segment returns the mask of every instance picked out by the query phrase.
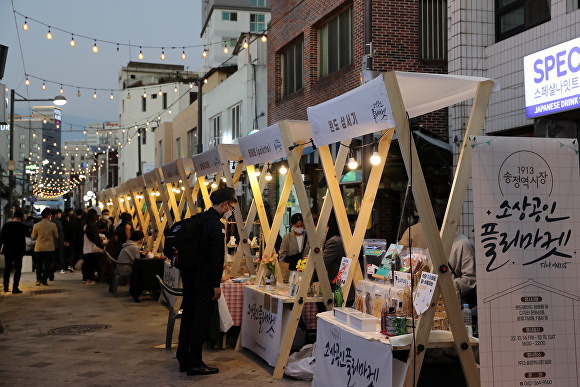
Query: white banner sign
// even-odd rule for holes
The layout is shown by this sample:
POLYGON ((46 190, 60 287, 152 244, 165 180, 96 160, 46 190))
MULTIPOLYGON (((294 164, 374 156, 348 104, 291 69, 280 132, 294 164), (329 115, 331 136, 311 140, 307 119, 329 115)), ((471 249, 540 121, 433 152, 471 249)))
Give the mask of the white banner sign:
POLYGON ((242 156, 246 165, 251 165, 263 163, 286 157, 286 150, 284 147, 279 125, 277 123, 273 125, 261 130, 257 133, 248 136, 240 137, 238 140, 242 156))
POLYGON ((241 332, 241 345, 251 350, 265 360, 270 366, 275 366, 280 350, 283 310, 283 304, 282 300, 255 289, 251 286, 244 286, 243 310, 241 332))
POLYGON ((179 168, 178 170, 177 160, 174 161, 163 165, 161 167, 163 174, 164 182, 167 183, 179 181, 181 178, 179 174, 179 168))
POLYGON ((475 228, 478 313, 482 386, 580 386, 579 372, 580 356, 580 224, 580 189, 578 143, 568 139, 485 137, 473 138, 473 195, 475 228))
POLYGON ((217 147, 202 153, 192 156, 192 158, 195 170, 198 175, 207 175, 216 173, 222 171, 222 167, 218 150, 217 147))
POLYGON ((574 39, 540 51, 524 57, 525 102, 526 106, 526 114, 528 118, 536 117, 573 109, 580 107, 580 38, 574 39))
POLYGON ((307 108, 308 119, 311 127, 314 143, 318 147, 386 129, 395 127, 395 122, 384 82, 383 77, 379 77, 338 97, 313 107, 307 108))
POLYGON ((387 387, 392 386, 392 368, 393 364, 391 347, 385 343, 357 335, 338 325, 333 324, 319 315, 317 325, 317 336, 315 354, 316 363, 313 386, 320 387, 361 387, 376 386, 387 387))
POLYGON ((434 292, 438 278, 438 275, 427 272, 423 272, 420 279, 415 296, 413 300, 413 304, 418 315, 423 314, 429 307, 433 298, 434 292))

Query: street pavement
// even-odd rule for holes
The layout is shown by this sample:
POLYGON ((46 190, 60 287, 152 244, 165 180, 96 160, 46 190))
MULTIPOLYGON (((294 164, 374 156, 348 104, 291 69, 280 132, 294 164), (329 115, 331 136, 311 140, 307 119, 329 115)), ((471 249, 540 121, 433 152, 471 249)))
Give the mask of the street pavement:
MULTIPOLYGON (((204 350, 204 360, 208 365, 219 367, 220 373, 209 376, 189 376, 179 371, 174 348, 165 351, 164 346, 168 312, 157 300, 143 295, 141 303, 135 303, 128 292, 128 286, 120 286, 118 299, 108 292, 108 284, 84 285, 81 281, 81 275, 79 271, 73 273, 61 274, 57 272, 55 281, 44 287, 35 286, 35 274, 24 272, 21 283, 22 294, 0 293, 0 318, 4 331, 0 336, 0 385, 15 386, 172 386, 193 385, 197 386, 238 385, 269 386, 309 386, 310 382, 287 379, 274 380, 271 376, 273 369, 247 349, 237 353, 233 348, 204 350), (109 327, 87 333, 71 334, 70 326, 101 324, 109 327), (48 334, 52 330, 62 328, 63 334, 48 334)), ((179 319, 175 326, 174 341, 179 329, 179 319)))

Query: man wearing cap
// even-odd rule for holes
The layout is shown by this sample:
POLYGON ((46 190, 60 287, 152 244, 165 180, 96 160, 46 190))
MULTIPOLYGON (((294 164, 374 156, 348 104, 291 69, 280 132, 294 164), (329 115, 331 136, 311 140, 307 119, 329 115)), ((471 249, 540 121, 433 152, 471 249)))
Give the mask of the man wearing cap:
POLYGON ((189 375, 207 375, 219 372, 217 368, 207 366, 202 360, 202 347, 207 335, 212 314, 215 310, 217 301, 221 295, 220 284, 223 270, 225 246, 224 235, 224 226, 221 220, 229 218, 237 202, 234 188, 226 187, 215 191, 210 195, 210 199, 213 204, 208 210, 196 216, 201 216, 199 235, 194 236, 200 245, 195 250, 190 258, 200 262, 199 267, 188 272, 182 272, 183 294, 182 307, 183 311, 180 327, 178 348, 176 353, 176 357, 180 364, 180 371, 185 372, 189 375), (202 254, 196 257, 193 254, 202 254))

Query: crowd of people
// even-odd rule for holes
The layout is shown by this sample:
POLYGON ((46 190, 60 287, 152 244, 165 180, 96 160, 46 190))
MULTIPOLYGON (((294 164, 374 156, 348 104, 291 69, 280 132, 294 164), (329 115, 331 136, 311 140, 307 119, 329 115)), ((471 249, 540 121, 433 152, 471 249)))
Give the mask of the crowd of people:
POLYGON ((117 222, 110 217, 107 209, 99 210, 93 207, 86 210, 69 208, 65 210, 45 208, 40 214, 41 218, 36 220, 32 215, 25 218, 22 211, 15 211, 12 219, 4 224, 0 231, 0 252, 5 258, 5 267, 3 279, 4 292, 10 292, 10 276, 13 271, 12 294, 23 293, 19 288, 23 258, 26 254, 32 256, 33 268, 36 274, 36 286, 48 286, 49 282, 55 280, 55 273, 65 274, 75 272, 79 265, 82 271, 82 280, 87 285, 93 285, 99 281, 105 281, 109 274, 103 252, 107 252, 115 259, 121 257, 124 261, 131 262, 135 257, 133 244, 141 245, 144 238, 143 231, 133 230, 131 213, 122 213, 117 222), (129 252, 121 255, 123 248, 129 248, 129 252), (127 241, 135 241, 128 247, 127 241))

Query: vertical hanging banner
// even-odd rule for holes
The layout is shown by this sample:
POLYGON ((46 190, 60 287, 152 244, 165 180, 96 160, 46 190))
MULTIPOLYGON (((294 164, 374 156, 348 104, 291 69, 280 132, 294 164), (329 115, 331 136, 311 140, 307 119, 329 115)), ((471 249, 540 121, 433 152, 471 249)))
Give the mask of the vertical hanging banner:
POLYGON ((471 138, 473 151, 473 193, 477 271, 477 287, 481 369, 481 385, 486 386, 580 386, 580 236, 580 180, 578 142, 570 139, 485 137, 471 138))
POLYGON ((382 75, 365 84, 335 98, 315 106, 307 108, 308 120, 311 127, 314 144, 318 147, 379 131, 395 127, 395 121, 382 75))

